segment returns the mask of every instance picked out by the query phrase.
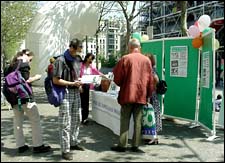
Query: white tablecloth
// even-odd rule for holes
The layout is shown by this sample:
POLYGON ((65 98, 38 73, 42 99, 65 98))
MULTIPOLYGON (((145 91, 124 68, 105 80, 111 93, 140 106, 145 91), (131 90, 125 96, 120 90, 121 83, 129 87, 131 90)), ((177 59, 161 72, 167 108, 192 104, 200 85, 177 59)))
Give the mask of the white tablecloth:
MULTIPOLYGON (((121 106, 118 104, 116 95, 108 94, 103 92, 97 91, 92 91, 92 116, 93 120, 102 125, 112 130, 114 134, 119 135, 120 133, 120 110, 121 106)), ((131 117, 129 131, 129 139, 131 139, 133 135, 133 117, 131 117)))

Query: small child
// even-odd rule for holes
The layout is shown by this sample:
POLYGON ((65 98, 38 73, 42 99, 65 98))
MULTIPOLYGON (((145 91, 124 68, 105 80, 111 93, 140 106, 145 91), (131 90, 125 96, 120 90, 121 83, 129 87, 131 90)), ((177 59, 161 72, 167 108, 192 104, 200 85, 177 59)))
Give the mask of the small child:
POLYGON ((217 99, 215 101, 215 111, 218 112, 220 111, 222 99, 222 97, 219 93, 219 95, 217 95, 217 99))

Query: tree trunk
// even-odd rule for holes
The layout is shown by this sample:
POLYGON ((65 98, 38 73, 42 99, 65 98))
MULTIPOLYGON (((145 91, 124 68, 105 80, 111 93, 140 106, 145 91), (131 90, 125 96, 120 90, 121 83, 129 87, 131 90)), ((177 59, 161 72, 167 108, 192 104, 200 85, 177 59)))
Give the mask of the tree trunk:
POLYGON ((130 39, 131 31, 131 26, 128 20, 127 22, 127 28, 126 41, 125 49, 125 53, 126 53, 130 52, 128 50, 128 44, 130 39))
POLYGON ((182 1, 180 2, 181 6, 181 28, 182 36, 187 36, 187 22, 186 24, 187 18, 187 1, 182 1))

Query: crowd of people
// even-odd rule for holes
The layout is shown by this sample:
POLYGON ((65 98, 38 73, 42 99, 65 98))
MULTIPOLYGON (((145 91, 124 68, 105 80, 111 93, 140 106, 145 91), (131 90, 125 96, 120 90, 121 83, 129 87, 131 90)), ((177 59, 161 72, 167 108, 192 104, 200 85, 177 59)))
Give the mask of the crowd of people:
MULTIPOLYGON (((80 124, 88 125, 89 105, 89 91, 95 87, 91 84, 83 83, 78 79, 85 75, 99 75, 104 76, 104 74, 97 70, 92 64, 92 62, 96 57, 91 53, 87 53, 83 61, 80 55, 82 51, 82 42, 78 39, 74 39, 70 41, 69 46, 60 57, 54 58, 50 58, 50 64, 46 70, 47 74, 52 80, 55 85, 58 85, 66 88, 66 92, 63 100, 59 108, 58 121, 62 158, 66 160, 72 160, 73 158, 71 150, 78 150, 85 151, 84 147, 80 145, 79 136, 80 124)), ((129 48, 129 54, 123 56, 114 67, 113 72, 114 76, 113 80, 120 88, 118 96, 118 102, 121 106, 120 121, 120 133, 118 145, 111 147, 111 150, 118 152, 124 152, 127 150, 128 142, 128 135, 130 118, 133 114, 134 120, 134 130, 131 150, 134 152, 140 152, 139 148, 141 141, 142 108, 149 102, 154 106, 156 118, 157 132, 162 131, 162 124, 160 114, 160 104, 156 93, 155 92, 158 79, 155 66, 155 61, 153 55, 146 56, 141 53, 141 49, 140 42, 136 39, 131 39, 128 46, 129 48)), ((33 101, 22 101, 22 111, 19 111, 17 107, 18 104, 12 105, 14 116, 14 132, 16 140, 16 146, 20 154, 26 151, 31 147, 25 144, 25 139, 23 133, 23 117, 25 112, 31 122, 32 129, 33 151, 35 153, 41 153, 51 151, 51 146, 43 144, 40 117, 38 110, 38 106, 33 99, 33 101)), ((30 76, 30 64, 35 54, 27 48, 17 53, 10 64, 5 73, 5 76, 16 69, 20 62, 19 70, 26 81, 31 86, 33 82, 40 79, 41 75, 30 76)), ((158 138, 153 140, 146 140, 148 145, 158 144, 158 138)))

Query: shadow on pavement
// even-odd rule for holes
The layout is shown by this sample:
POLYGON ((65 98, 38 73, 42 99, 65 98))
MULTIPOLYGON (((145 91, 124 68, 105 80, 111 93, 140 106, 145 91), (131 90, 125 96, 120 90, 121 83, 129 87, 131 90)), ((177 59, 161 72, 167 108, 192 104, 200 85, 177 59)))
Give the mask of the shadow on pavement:
MULTIPOLYGON (((10 157, 21 156, 31 156, 36 158, 43 157, 50 161, 57 161, 61 159, 58 129, 58 116, 41 116, 43 132, 43 136, 44 142, 54 147, 51 152, 40 154, 32 154, 32 148, 28 151, 23 154, 18 154, 16 148, 8 148, 6 144, 3 139, 4 145, 0 150, 10 157)), ((110 147, 118 143, 119 137, 107 128, 98 124, 91 120, 87 125, 81 125, 80 130, 79 139, 87 141, 82 144, 86 149, 92 151, 101 152, 110 151, 110 147)), ((205 130, 199 127, 197 128, 189 129, 187 124, 181 124, 174 122, 163 120, 163 130, 160 135, 162 141, 161 143, 159 138, 159 143, 160 147, 165 146, 169 146, 175 148, 184 148, 180 143, 171 143, 171 140, 178 140, 195 139, 195 141, 206 142, 206 137, 204 134, 205 130), (196 138, 201 138, 197 140, 196 138)), ((13 118, 2 118, 2 125, 1 136, 11 143, 15 146, 15 140, 13 134, 13 118)), ((126 152, 132 154, 127 156, 121 155, 111 155, 109 154, 101 159, 101 161, 115 161, 115 159, 122 159, 128 161, 141 158, 143 154, 138 153, 126 152)), ((25 118, 24 125, 24 130, 26 127, 28 131, 24 132, 27 144, 32 144, 31 135, 31 130, 29 122, 26 116, 25 118)), ((210 143, 216 144, 224 142, 223 131, 219 131, 217 135, 222 137, 222 140, 221 138, 210 143)), ((198 157, 197 154, 191 154, 185 155, 185 153, 182 157, 190 158, 193 157, 198 157)), ((78 154, 83 151, 76 151, 72 153, 78 154)))
MULTIPOLYGON (((203 157, 199 156, 195 149, 186 142, 188 141, 201 147, 201 144, 207 145, 214 147, 210 145, 220 144, 224 144, 224 130, 216 130, 216 135, 220 137, 211 142, 206 141, 208 133, 204 128, 200 127, 189 129, 190 124, 189 122, 179 121, 180 120, 170 121, 164 119, 162 125, 163 123, 163 131, 159 133, 159 145, 154 146, 150 146, 142 145, 141 148, 143 147, 145 152, 151 154, 151 157, 156 157, 160 158, 159 160, 167 159, 168 156, 165 156, 160 153, 165 149, 179 149, 182 151, 185 146, 192 152, 190 153, 173 154, 175 160, 186 160, 193 159, 197 158, 200 162, 204 162, 203 157)), ((13 115, 12 111, 5 112, 9 110, 2 110, 5 116, 1 116, 1 142, 5 144, 1 148, 1 153, 12 159, 16 157, 22 158, 24 156, 30 156, 35 159, 44 158, 45 160, 53 162, 61 160, 61 151, 59 139, 58 116, 58 111, 56 110, 47 114, 48 108, 44 108, 43 110, 45 114, 41 113, 41 121, 43 132, 43 139, 44 143, 52 146, 52 152, 45 153, 41 154, 32 154, 32 146, 29 151, 28 151, 23 154, 19 154, 15 148, 15 139, 13 133, 13 115)), ((92 119, 87 125, 81 125, 80 130, 79 139, 87 141, 81 144, 86 148, 86 151, 77 151, 73 152, 76 158, 84 157, 92 152, 96 154, 101 154, 104 152, 108 152, 100 157, 99 161, 110 162, 118 161, 122 160, 128 162, 138 160, 144 160, 142 153, 135 153, 131 152, 121 153, 110 152, 110 147, 118 143, 119 136, 115 135, 111 130, 103 126, 96 123, 92 119)), ((38 104, 48 104, 47 97, 45 93, 44 88, 34 88, 35 95, 35 99, 38 104)), ((25 115, 24 124, 24 133, 27 145, 32 145, 31 130, 30 124, 27 117, 25 115)), ((91 157, 94 157, 93 153, 89 160, 92 161, 91 157)), ((221 156, 220 161, 225 159, 221 156)), ((44 107, 48 107, 48 105, 44 105, 44 107)), ((72 161, 80 161, 75 159, 72 161)), ((82 159, 79 160, 82 162, 82 159)), ((90 113, 91 116, 91 110, 90 113)))

